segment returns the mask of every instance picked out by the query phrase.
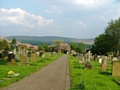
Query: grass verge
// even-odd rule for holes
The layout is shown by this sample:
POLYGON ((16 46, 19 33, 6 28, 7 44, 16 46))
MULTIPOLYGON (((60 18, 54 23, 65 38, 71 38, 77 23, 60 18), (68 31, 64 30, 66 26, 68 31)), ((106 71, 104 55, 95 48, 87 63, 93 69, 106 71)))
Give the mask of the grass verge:
POLYGON ((50 56, 48 54, 44 54, 47 56, 44 58, 42 58, 38 56, 36 58, 37 62, 30 62, 30 65, 28 66, 23 65, 19 65, 18 66, 19 62, 17 62, 17 65, 6 65, 6 61, 0 60, 0 88, 7 86, 24 78, 25 77, 30 75, 43 67, 49 64, 61 56, 63 55, 61 54, 57 54, 50 56), (10 70, 16 72, 14 73, 19 73, 19 76, 9 76, 8 73, 10 70))
POLYGON ((71 89, 69 90, 120 90, 120 85, 115 82, 115 79, 119 79, 120 81, 120 77, 112 77, 111 74, 111 63, 109 60, 108 64, 107 69, 105 72, 101 71, 101 64, 99 64, 99 62, 91 60, 92 68, 92 70, 90 70, 84 69, 84 64, 80 64, 76 58, 72 56, 69 56, 70 67, 70 71, 71 85, 71 89))

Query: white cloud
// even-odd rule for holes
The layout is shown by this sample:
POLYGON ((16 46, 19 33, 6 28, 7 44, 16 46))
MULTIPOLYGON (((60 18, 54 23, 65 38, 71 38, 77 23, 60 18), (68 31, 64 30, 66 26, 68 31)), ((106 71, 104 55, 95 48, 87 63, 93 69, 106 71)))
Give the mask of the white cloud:
POLYGON ((43 26, 48 25, 53 23, 53 20, 52 19, 48 19, 48 20, 43 18, 42 16, 38 16, 33 14, 28 13, 25 11, 19 8, 13 9, 9 9, 9 10, 2 8, 0 8, 0 23, 1 25, 16 24, 30 27, 39 26, 43 26))
POLYGON ((78 5, 82 5, 84 7, 88 9, 93 8, 94 8, 105 5, 106 4, 110 4, 110 3, 114 1, 112 0, 73 0, 73 3, 78 5))
POLYGON ((101 18, 99 19, 105 22, 108 22, 108 19, 103 16, 98 17, 101 18))
POLYGON ((77 22, 74 23, 78 25, 79 25, 84 28, 88 28, 86 27, 88 26, 81 21, 77 21, 77 22))

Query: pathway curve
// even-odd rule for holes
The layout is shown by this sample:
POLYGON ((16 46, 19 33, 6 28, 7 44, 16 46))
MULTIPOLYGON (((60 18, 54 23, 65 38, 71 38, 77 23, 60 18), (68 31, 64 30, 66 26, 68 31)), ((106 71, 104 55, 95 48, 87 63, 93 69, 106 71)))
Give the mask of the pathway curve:
POLYGON ((13 84, 9 86, 2 89, 3 90, 69 90, 70 86, 69 70, 68 57, 66 54, 64 55, 58 59, 47 66, 46 66, 38 71, 31 75, 26 77, 20 81, 13 84))

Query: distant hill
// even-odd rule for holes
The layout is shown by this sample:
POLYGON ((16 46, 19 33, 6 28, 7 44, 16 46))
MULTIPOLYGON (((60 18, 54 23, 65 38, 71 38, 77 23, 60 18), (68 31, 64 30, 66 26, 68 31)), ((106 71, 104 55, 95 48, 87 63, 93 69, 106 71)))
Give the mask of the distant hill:
POLYGON ((7 38, 5 39, 12 40, 14 38, 16 38, 17 41, 24 43, 29 43, 35 45, 39 45, 41 43, 49 43, 47 44, 53 43, 54 40, 62 40, 67 43, 69 43, 73 42, 78 43, 82 42, 86 44, 89 44, 90 45, 94 43, 94 39, 85 39, 71 38, 66 37, 52 36, 41 36, 43 37, 35 36, 9 36, 4 38, 7 38))

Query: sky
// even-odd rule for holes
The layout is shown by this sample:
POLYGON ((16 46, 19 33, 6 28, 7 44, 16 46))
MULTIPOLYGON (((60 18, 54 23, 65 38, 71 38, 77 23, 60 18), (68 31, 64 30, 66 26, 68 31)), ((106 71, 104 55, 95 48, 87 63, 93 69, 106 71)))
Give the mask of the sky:
POLYGON ((0 36, 56 36, 67 37, 84 39, 87 38, 94 38, 103 33, 104 33, 105 29, 108 25, 108 24, 111 20, 115 20, 119 18, 120 16, 120 0, 0 0, 0 36))

